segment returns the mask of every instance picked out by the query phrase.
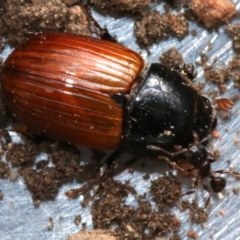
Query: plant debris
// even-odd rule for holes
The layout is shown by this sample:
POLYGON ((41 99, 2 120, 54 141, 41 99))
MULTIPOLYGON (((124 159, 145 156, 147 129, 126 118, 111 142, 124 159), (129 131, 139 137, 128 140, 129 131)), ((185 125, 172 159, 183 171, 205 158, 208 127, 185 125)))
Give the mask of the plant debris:
POLYGON ((194 239, 198 239, 198 233, 197 232, 193 230, 189 230, 187 234, 188 237, 194 239))
POLYGON ((92 240, 90 239, 99 240, 116 240, 118 239, 116 233, 112 232, 114 231, 102 230, 93 230, 89 231, 81 231, 79 232, 68 236, 67 240, 92 240))
POLYGON ((235 5, 229 0, 191 0, 191 8, 194 14, 198 16, 198 17, 204 24, 207 28, 211 28, 213 27, 220 22, 226 22, 230 20, 236 13, 237 11, 235 5))

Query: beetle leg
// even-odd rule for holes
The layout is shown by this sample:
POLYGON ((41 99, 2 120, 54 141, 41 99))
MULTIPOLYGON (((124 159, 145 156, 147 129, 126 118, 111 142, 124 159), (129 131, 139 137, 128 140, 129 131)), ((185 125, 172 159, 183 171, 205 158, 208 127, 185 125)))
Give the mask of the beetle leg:
MULTIPOLYGON (((92 15, 91 11, 87 4, 87 3, 83 5, 85 7, 83 8, 87 14, 88 19, 90 23, 94 23, 93 24, 97 30, 99 32, 95 32, 97 36, 101 38, 102 39, 117 43, 117 39, 111 35, 106 27, 101 27, 97 21, 96 21, 92 15)), ((91 31, 94 32, 94 30, 91 31)))
POLYGON ((193 133, 194 143, 191 145, 198 145, 203 143, 207 141, 212 137, 211 134, 208 134, 205 138, 200 141, 199 138, 198 134, 194 131, 193 133))
MULTIPOLYGON (((169 156, 173 157, 179 155, 188 151, 188 149, 186 148, 180 148, 180 150, 174 153, 169 152, 165 150, 164 149, 157 146, 151 145, 147 145, 146 148, 152 150, 161 152, 169 156)), ((177 146, 176 146, 177 148, 179 147, 177 146)))
POLYGON ((177 163, 178 162, 172 161, 167 157, 163 156, 159 156, 158 159, 161 160, 165 161, 173 168, 179 170, 183 172, 191 172, 196 168, 187 169, 187 170, 183 168, 180 167, 177 163))
POLYGON ((105 162, 105 164, 109 167, 107 168, 111 167, 117 158, 122 155, 123 151, 121 148, 116 149, 110 156, 107 157, 107 158, 105 162))
POLYGON ((208 151, 207 150, 208 156, 211 158, 208 158, 208 161, 211 163, 215 162, 217 160, 213 153, 208 151))
MULTIPOLYGON (((110 169, 111 165, 107 165, 107 167, 104 171, 101 177, 102 178, 106 176, 108 173, 108 176, 112 176, 111 177, 115 176, 119 174, 128 168, 139 160, 138 158, 134 157, 130 159, 125 162, 121 165, 119 165, 114 169, 110 169), (111 170, 110 174, 109 171, 109 170, 111 170)), ((114 164, 113 162, 112 164, 114 164)))
MULTIPOLYGON (((216 173, 227 174, 232 174, 234 173, 230 171, 224 170, 215 170, 217 171, 213 171, 212 173, 216 173)), ((233 172, 235 173, 236 173, 238 172, 233 172)))
POLYGON ((164 156, 159 156, 158 159, 164 161, 165 161, 173 168, 177 168, 177 166, 176 162, 172 161, 170 161, 170 159, 164 156))
MULTIPOLYGON (((205 202, 203 209, 208 209, 210 206, 211 194, 211 192, 208 186, 206 185, 201 181, 200 180, 203 189, 208 192, 209 195, 206 201, 205 202)), ((199 180, 199 175, 198 175, 194 183, 194 190, 186 192, 185 194, 181 194, 184 195, 189 195, 195 192, 196 187, 198 186, 199 180)))
POLYGON ((240 178, 240 173, 230 169, 229 171, 227 170, 220 170, 212 171, 212 174, 218 173, 221 174, 228 174, 233 176, 237 178, 240 178))
MULTIPOLYGON (((224 173, 227 173, 233 176, 234 177, 238 178, 239 180, 240 178, 240 173, 233 170, 229 170, 231 171, 226 171, 224 173)), ((216 172, 220 171, 222 172, 219 173, 223 173, 222 171, 223 171, 225 170, 219 170, 216 172)))
POLYGON ((195 190, 192 190, 181 194, 181 196, 191 195, 191 194, 195 193, 195 190))
POLYGON ((193 133, 193 139, 195 145, 196 143, 199 144, 199 138, 198 134, 194 131, 193 131, 192 135, 193 133))
POLYGON ((158 159, 161 160, 165 161, 173 168, 181 171, 182 172, 190 172, 194 170, 195 169, 190 169, 186 170, 186 169, 180 167, 175 161, 171 161, 169 158, 163 156, 159 156, 158 159))

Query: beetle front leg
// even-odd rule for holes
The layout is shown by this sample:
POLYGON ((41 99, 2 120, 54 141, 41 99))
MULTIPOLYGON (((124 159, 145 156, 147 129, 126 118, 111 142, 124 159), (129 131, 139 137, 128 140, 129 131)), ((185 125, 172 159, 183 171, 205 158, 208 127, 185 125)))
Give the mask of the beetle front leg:
MULTIPOLYGON (((147 148, 153 150, 158 151, 165 154, 166 155, 170 157, 175 157, 179 155, 183 154, 189 151, 189 149, 187 148, 182 148, 179 146, 175 146, 176 152, 172 153, 169 152, 159 147, 151 145, 147 145, 147 148)), ((195 167, 185 170, 187 169, 182 168, 178 165, 176 161, 171 161, 168 157, 164 156, 160 156, 157 158, 165 161, 169 163, 171 167, 179 170, 183 172, 191 173, 192 171, 196 169, 195 167)))

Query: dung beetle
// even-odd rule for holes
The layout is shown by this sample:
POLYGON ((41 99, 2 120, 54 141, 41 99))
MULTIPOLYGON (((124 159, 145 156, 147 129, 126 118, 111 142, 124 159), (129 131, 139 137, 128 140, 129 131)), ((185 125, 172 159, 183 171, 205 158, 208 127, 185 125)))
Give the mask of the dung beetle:
POLYGON ((193 165, 193 169, 198 169, 200 178, 210 177, 210 184, 215 192, 221 191, 225 186, 225 178, 215 177, 211 170, 211 164, 215 159, 205 148, 208 138, 215 126, 216 122, 215 111, 212 107, 209 100, 198 93, 189 80, 177 71, 159 63, 152 63, 144 77, 140 75, 145 63, 139 54, 119 44, 95 38, 64 33, 41 33, 33 36, 26 42, 17 47, 9 56, 2 67, 1 78, 2 89, 7 106, 18 121, 24 124, 34 133, 45 135, 54 139, 100 150, 117 149, 109 159, 113 159, 120 152, 124 150, 136 155, 152 158, 160 156, 164 156, 171 161, 177 156, 193 165))

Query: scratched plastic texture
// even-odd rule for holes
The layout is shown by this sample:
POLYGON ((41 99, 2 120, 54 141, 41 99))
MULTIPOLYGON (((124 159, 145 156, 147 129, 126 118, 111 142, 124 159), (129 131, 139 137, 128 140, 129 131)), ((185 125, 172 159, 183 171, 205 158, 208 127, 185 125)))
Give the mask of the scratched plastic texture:
MULTIPOLYGON (((55 201, 42 202, 37 209, 33 206, 31 197, 25 186, 23 179, 19 177, 14 183, 7 180, 0 180, 0 188, 4 194, 4 198, 0 203, 0 240, 22 239, 29 240, 34 239, 43 240, 47 239, 56 240, 66 239, 69 234, 77 232, 79 229, 73 222, 74 218, 77 214, 81 214, 82 218, 82 222, 85 222, 88 230, 92 228, 92 222, 89 208, 82 208, 78 200, 71 200, 67 199, 64 193, 72 187, 77 187, 77 184, 65 185, 61 188, 55 201), (51 231, 47 230, 48 220, 51 216, 54 221, 54 227, 51 231)), ((197 30, 198 34, 195 38, 188 36, 181 41, 173 38, 150 47, 151 54, 148 56, 146 51, 140 49, 132 35, 133 23, 131 19, 127 17, 122 18, 106 17, 98 13, 93 14, 102 26, 106 26, 109 30, 111 34, 116 36, 118 41, 135 50, 141 54, 147 63, 155 62, 160 54, 172 47, 177 48, 183 55, 185 62, 194 62, 200 60, 199 53, 204 52, 211 56, 210 61, 217 57, 219 65, 225 65, 234 54, 232 50, 230 38, 226 34, 223 27, 217 32, 210 33, 194 24, 190 23, 190 30, 197 30), (212 50, 208 50, 208 44, 210 41, 213 46, 212 50)), ((200 239, 212 239, 216 240, 235 239, 240 239, 240 196, 233 193, 231 189, 240 187, 240 181, 226 175, 228 183, 226 188, 223 192, 223 199, 219 199, 218 195, 213 195, 211 200, 212 206, 209 212, 209 219, 207 223, 207 228, 203 228, 199 225, 191 224, 186 213, 180 213, 175 209, 182 222, 180 233, 183 239, 187 239, 186 235, 188 230, 192 229, 198 232, 200 239), (225 210, 225 215, 220 215, 220 210, 225 210)), ((240 130, 240 104, 238 100, 230 112, 231 118, 227 121, 220 117, 218 122, 217 129, 220 133, 220 138, 212 140, 210 149, 220 149, 221 156, 216 163, 212 164, 214 170, 219 169, 226 169, 230 166, 235 168, 240 171, 239 163, 240 159, 240 145, 234 144, 234 138, 240 138, 239 128, 240 130), (230 165, 227 161, 231 161, 230 165)), ((136 166, 137 171, 133 175, 125 171, 116 178, 123 180, 131 179, 131 182, 136 188, 139 193, 143 193, 149 185, 142 177, 143 171, 136 166)), ((151 172, 151 179, 155 179, 160 174, 169 168, 163 168, 161 163, 150 163, 146 171, 151 172)), ((199 191, 198 194, 193 194, 184 198, 198 198, 199 202, 203 205, 207 196, 207 192, 199 191)), ((229 82, 227 91, 224 96, 229 97, 240 93, 235 89, 232 82, 229 82)), ((196 67, 198 74, 196 81, 202 81, 204 76, 202 68, 196 67)), ((133 198, 129 198, 128 203, 134 206, 135 203, 133 198)), ((240 0, 235 0, 237 7, 240 10, 240 0)), ((162 5, 156 5, 157 10, 162 10, 162 5)), ((85 148, 86 155, 82 157, 88 157, 89 152, 85 148)), ((209 85, 205 88, 215 88, 215 86, 209 85)), ((10 50, 6 50, 5 54, 9 53, 10 50)), ((41 160, 45 157, 43 153, 41 160)))

